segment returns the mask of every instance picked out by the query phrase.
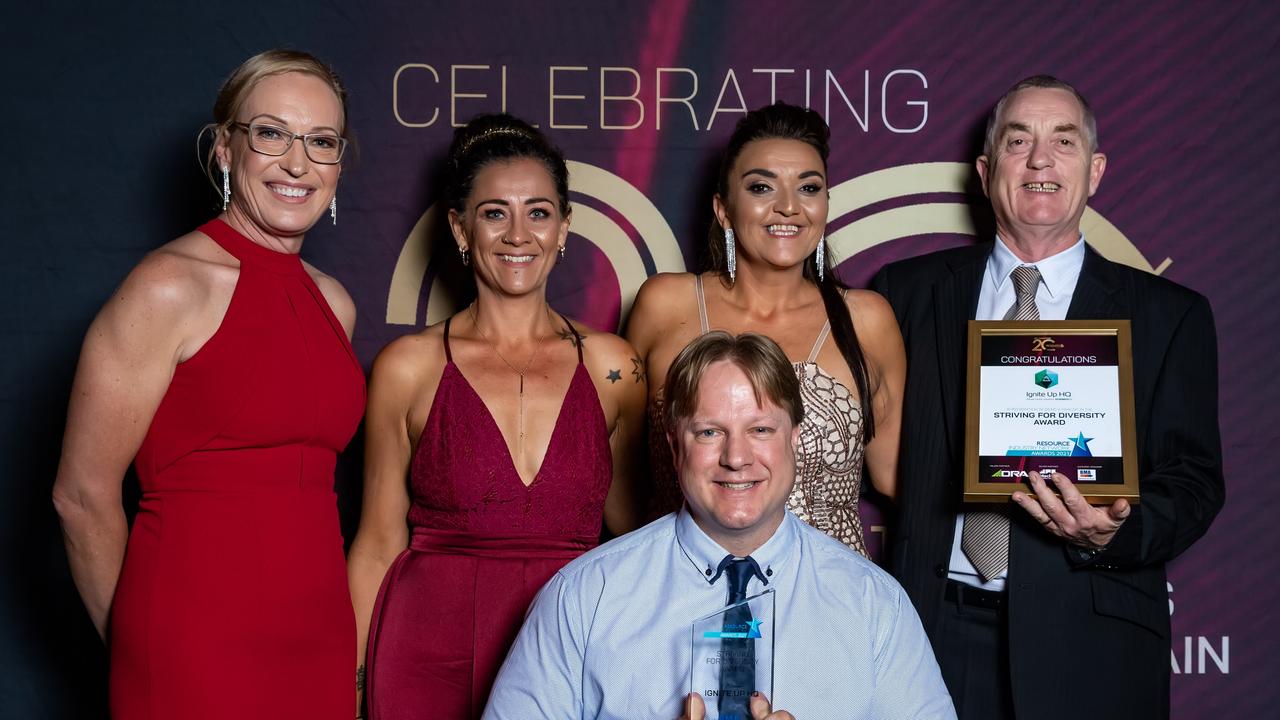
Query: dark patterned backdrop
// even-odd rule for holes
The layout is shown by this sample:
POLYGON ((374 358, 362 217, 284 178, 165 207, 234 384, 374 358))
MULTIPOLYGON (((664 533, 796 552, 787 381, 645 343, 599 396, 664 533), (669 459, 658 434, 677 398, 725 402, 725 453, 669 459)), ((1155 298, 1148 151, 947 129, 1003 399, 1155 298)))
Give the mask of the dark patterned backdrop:
MULTIPOLYGON (((1280 599, 1274 518, 1280 498, 1262 470, 1266 449, 1280 445, 1270 363, 1277 346, 1276 244, 1280 213, 1270 162, 1280 157, 1280 9, 1267 2, 1117 3, 1112 2, 730 3, 659 0, 649 3, 231 1, 119 4, 111 9, 7 7, 0 36, 5 72, 0 227, 4 258, 0 280, 0 716, 79 719, 104 716, 105 657, 70 582, 49 495, 79 342, 94 312, 142 254, 210 217, 215 206, 195 161, 195 140, 223 76, 253 52, 277 45, 308 49, 334 63, 348 83, 360 153, 343 173, 338 227, 320 224, 306 242, 307 259, 345 282, 360 308, 355 347, 366 366, 384 343, 446 313, 458 301, 455 259, 437 252, 437 169, 455 119, 505 108, 542 126, 573 160, 574 228, 567 265, 552 275, 551 296, 558 308, 600 327, 616 327, 644 275, 699 266, 709 216, 709 182, 718 151, 741 112, 779 98, 824 112, 833 130, 831 237, 846 280, 860 286, 883 262, 988 236, 991 227, 971 167, 988 107, 1015 79, 1046 71, 1075 82, 1096 107, 1109 170, 1086 218, 1087 236, 1108 256, 1161 274, 1208 295, 1217 316, 1221 360, 1221 411, 1229 500, 1210 533, 1170 568, 1175 718, 1266 717, 1275 711, 1278 631, 1265 617, 1280 599)), ((352 531, 359 489, 359 442, 346 453, 338 478, 345 528, 352 531)), ((1060 668, 1064 682, 1090 683, 1087 668, 1060 668)))

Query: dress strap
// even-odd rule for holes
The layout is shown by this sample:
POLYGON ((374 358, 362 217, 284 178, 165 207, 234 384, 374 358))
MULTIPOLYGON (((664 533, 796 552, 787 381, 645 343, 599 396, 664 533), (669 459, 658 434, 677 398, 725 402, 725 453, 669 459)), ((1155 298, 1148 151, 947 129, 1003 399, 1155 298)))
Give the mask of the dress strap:
MULTIPOLYGON (((808 357, 807 362, 814 363, 830 331, 830 318, 824 324, 812 348, 808 357)), ((841 293, 842 302, 846 300, 847 290, 842 288, 841 293)))
POLYGON ((449 341, 450 325, 453 316, 449 316, 444 323, 443 333, 444 349, 447 362, 452 363, 452 359, 449 341))
POLYGON ((583 353, 583 345, 584 339, 569 320, 559 312, 556 313, 566 325, 569 331, 575 339, 575 345, 577 348, 579 365, 584 362, 583 353))
POLYGON ((830 331, 830 322, 828 319, 824 324, 807 358, 807 362, 814 363, 830 331))
POLYGON ((699 316, 701 334, 705 334, 710 330, 709 325, 702 279, 701 275, 695 275, 695 286, 697 305, 699 316))

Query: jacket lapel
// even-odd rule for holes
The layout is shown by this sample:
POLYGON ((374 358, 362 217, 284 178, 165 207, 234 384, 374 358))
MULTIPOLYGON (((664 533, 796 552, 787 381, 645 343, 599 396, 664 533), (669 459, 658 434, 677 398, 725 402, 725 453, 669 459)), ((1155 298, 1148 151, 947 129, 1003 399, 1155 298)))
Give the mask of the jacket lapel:
POLYGON ((1127 313, 1123 313, 1119 298, 1120 280, 1115 268, 1091 247, 1086 244, 1086 253, 1066 319, 1095 320, 1128 317, 1127 313))

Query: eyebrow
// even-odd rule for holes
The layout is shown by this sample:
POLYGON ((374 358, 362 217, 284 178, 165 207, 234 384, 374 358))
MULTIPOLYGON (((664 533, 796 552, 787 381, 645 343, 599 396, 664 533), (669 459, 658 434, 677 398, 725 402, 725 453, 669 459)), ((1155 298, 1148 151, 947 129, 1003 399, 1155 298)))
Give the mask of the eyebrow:
MULTIPOLYGON (((273 120, 286 128, 290 125, 288 122, 282 118, 266 113, 262 113, 252 117, 249 124, 262 118, 273 120)), ((334 134, 339 134, 336 128, 328 126, 314 126, 310 132, 313 133, 320 131, 328 131, 334 134)))
POLYGON ((1002 135, 1007 134, 1012 131, 1030 132, 1029 126, 1020 122, 1012 121, 1005 124, 1002 130, 1002 135))
MULTIPOLYGON (((1012 121, 1005 124, 1003 132, 1005 135, 1011 131, 1018 131, 1030 133, 1031 130, 1029 126, 1020 122, 1012 121)), ((1066 123, 1054 126, 1053 133, 1075 133, 1080 134, 1080 127, 1074 123, 1066 123)))
MULTIPOLYGON (((741 176, 745 178, 751 175, 760 175, 767 178, 775 179, 779 176, 772 171, 761 168, 755 168, 745 171, 741 176)), ((811 170, 801 173, 798 177, 801 179, 812 177, 816 177, 825 179, 823 173, 817 170, 811 170)))
MULTIPOLYGON (((476 205, 478 206, 488 204, 496 204, 504 206, 509 206, 510 204, 507 200, 495 198, 493 199, 489 199, 477 201, 476 205)), ((530 198, 523 204, 529 205, 541 203, 553 204, 550 199, 543 197, 536 197, 530 198)))

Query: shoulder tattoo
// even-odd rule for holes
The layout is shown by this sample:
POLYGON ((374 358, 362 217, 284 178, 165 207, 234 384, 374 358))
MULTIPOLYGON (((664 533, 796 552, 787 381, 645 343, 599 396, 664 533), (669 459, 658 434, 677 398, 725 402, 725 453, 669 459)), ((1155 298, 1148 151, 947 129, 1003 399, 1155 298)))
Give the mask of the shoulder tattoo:
POLYGON ((633 357, 631 360, 633 364, 633 368, 631 372, 634 378, 636 383, 644 382, 646 378, 646 374, 644 365, 638 357, 633 357))
POLYGON ((580 347, 583 340, 578 334, 567 328, 557 332, 557 336, 561 339, 567 341, 576 347, 580 347))

